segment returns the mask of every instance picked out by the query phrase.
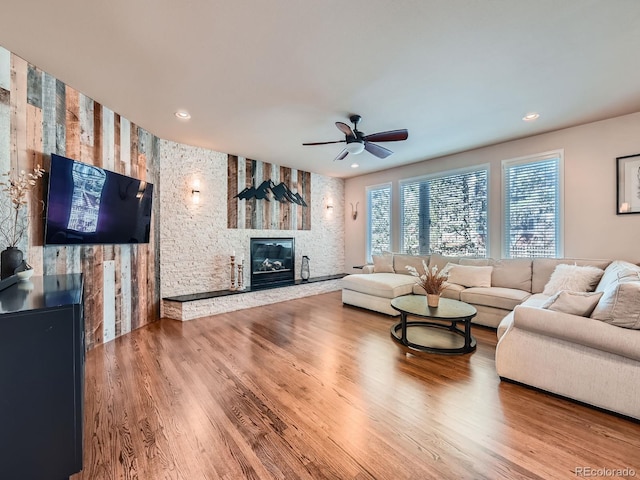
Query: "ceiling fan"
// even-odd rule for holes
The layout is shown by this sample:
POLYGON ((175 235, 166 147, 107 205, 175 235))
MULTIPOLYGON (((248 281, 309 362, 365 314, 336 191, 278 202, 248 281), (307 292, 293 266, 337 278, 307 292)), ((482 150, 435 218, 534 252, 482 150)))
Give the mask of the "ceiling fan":
POLYGON ((381 132, 367 135, 357 129, 358 124, 361 119, 361 115, 350 115, 350 121, 354 124, 353 128, 342 122, 336 122, 335 124, 338 129, 345 134, 345 140, 323 142, 303 143, 304 146, 322 145, 347 142, 345 147, 334 160, 343 160, 349 153, 354 154, 359 154, 365 150, 379 158, 385 158, 392 154, 392 151, 370 142, 379 142, 402 141, 408 139, 408 131, 405 129, 381 132))

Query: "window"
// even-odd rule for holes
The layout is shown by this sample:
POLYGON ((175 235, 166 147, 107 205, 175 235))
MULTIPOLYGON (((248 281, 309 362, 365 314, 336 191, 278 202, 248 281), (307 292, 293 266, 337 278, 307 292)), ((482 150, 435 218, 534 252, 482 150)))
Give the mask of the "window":
POLYGON ((504 247, 503 256, 507 258, 530 257, 557 257, 562 255, 561 240, 561 206, 562 150, 522 159, 503 161, 504 223, 504 247))
POLYGON ((370 262, 373 255, 381 254, 384 251, 391 251, 391 185, 387 184, 371 187, 367 187, 367 258, 370 262))
POLYGON ((488 167, 471 171, 449 172, 432 177, 406 181, 401 184, 401 252, 409 254, 430 254, 434 253, 453 256, 487 256, 487 239, 488 167))

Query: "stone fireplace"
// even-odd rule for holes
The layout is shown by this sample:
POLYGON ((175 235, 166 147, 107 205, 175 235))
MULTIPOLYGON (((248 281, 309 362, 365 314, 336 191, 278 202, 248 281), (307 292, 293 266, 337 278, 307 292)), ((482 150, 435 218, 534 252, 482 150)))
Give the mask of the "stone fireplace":
POLYGON ((293 284, 295 276, 295 261, 294 238, 250 238, 250 276, 252 289, 267 288, 280 285, 293 284))

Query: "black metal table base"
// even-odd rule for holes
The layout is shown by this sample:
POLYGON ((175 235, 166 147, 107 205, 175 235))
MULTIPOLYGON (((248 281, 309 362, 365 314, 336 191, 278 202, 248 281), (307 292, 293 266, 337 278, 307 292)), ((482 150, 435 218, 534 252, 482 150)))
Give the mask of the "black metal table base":
POLYGON ((407 314, 403 312, 401 315, 401 321, 391 327, 391 335, 394 340, 409 349, 422 352, 450 355, 456 355, 469 353, 476 349, 476 340, 471 334, 471 318, 459 321, 452 321, 450 324, 421 321, 407 322, 407 314), (457 348, 443 348, 413 343, 408 340, 407 331, 410 328, 431 328, 443 330, 464 337, 464 346, 457 348), (464 331, 456 326, 460 322, 464 324, 464 331))

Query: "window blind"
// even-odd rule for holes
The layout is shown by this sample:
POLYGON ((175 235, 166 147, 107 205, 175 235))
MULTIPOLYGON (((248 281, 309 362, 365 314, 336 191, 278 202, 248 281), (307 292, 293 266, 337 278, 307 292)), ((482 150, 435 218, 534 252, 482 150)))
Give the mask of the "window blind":
POLYGON ((429 254, 436 253, 452 256, 476 256, 485 257, 487 253, 487 237, 488 169, 482 169, 470 172, 445 175, 434 178, 402 183, 401 190, 402 217, 401 222, 401 251, 408 254, 429 254))
POLYGON ((509 258, 530 257, 556 257, 559 253, 559 219, 560 192, 559 179, 560 157, 538 160, 525 163, 504 164, 504 190, 505 194, 504 205, 504 226, 505 256, 509 258))
POLYGON ((391 185, 386 185, 382 186, 369 188, 367 192, 367 257, 370 262, 372 255, 382 254, 382 252, 391 250, 391 185))

